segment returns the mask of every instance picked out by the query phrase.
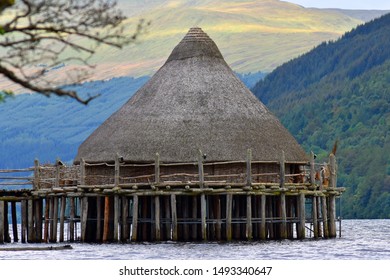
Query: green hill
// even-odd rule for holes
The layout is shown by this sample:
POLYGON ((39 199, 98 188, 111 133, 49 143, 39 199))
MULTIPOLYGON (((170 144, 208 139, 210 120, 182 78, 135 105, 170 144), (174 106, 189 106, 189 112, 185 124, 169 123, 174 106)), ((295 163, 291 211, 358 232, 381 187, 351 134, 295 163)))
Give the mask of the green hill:
POLYGON ((324 159, 328 154, 335 140, 339 139, 339 148, 337 152, 339 167, 338 185, 346 187, 347 191, 343 197, 342 216, 350 218, 390 218, 390 50, 390 14, 361 26, 347 33, 338 41, 323 43, 308 53, 279 67, 253 88, 254 93, 277 115, 287 127, 307 149, 311 149, 324 159))

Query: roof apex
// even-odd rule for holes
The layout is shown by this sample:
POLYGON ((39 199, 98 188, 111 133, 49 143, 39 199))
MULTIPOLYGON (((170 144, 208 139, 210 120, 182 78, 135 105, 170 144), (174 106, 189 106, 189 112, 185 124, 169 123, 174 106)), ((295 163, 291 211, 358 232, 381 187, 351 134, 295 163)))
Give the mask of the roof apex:
POLYGON ((187 33, 181 41, 173 50, 170 56, 168 57, 167 62, 175 60, 181 60, 194 57, 208 57, 219 58, 223 59, 223 57, 217 46, 213 40, 199 27, 191 27, 187 33))

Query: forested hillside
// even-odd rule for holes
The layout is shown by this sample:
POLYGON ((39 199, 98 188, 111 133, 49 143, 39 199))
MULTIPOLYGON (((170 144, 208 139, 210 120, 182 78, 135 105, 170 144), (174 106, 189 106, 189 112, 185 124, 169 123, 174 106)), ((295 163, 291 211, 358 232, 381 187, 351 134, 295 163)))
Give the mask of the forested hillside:
POLYGON ((254 93, 277 115, 296 138, 308 150, 312 150, 324 159, 329 152, 335 140, 339 138, 339 148, 337 152, 339 167, 338 185, 346 187, 347 191, 342 200, 342 212, 344 217, 353 218, 390 218, 390 58, 390 14, 356 28, 335 42, 323 43, 310 52, 279 67, 253 88, 254 93))

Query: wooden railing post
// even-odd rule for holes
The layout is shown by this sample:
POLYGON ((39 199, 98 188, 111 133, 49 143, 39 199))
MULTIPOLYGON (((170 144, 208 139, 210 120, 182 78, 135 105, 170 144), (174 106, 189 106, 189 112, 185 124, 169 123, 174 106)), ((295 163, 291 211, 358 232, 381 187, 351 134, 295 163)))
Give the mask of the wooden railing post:
MULTIPOLYGON (((60 159, 57 158, 56 161, 55 166, 56 170, 55 175, 55 182, 54 186, 55 188, 59 188, 60 184, 60 159)), ((53 186, 52 184, 52 188, 53 190, 53 186)))
POLYGON ((36 159, 34 161, 34 175, 33 190, 39 190, 40 186, 39 182, 40 180, 40 176, 39 161, 40 160, 36 159))
POLYGON ((116 154, 115 160, 115 164, 114 179, 114 186, 117 188, 119 186, 120 176, 120 163, 119 158, 120 158, 119 154, 116 154))
POLYGON ((284 188, 285 186, 285 154, 283 150, 281 155, 280 162, 280 188, 284 188))
POLYGON ((199 187, 202 188, 204 187, 204 170, 203 161, 204 161, 202 152, 203 151, 199 150, 198 157, 198 165, 199 181, 199 187))
POLYGON ((315 156, 313 152, 311 150, 310 163, 310 180, 311 186, 314 190, 315 186, 315 156))
POLYGON ((159 184, 160 182, 160 157, 159 153, 156 153, 155 162, 155 184, 159 184))
POLYGON ((81 158, 80 161, 80 185, 85 185, 85 175, 86 177, 85 170, 85 162, 84 158, 81 158))
POLYGON ((248 187, 252 186, 252 151, 251 149, 247 149, 247 153, 246 168, 246 177, 247 185, 248 187))

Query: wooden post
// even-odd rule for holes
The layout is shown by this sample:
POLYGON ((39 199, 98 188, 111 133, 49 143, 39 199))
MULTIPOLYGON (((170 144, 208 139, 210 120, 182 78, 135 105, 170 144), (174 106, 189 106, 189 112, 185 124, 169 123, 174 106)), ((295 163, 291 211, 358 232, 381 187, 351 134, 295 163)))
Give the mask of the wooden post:
POLYGON ((28 242, 34 242, 34 231, 33 214, 33 199, 31 198, 27 200, 27 205, 28 223, 27 241, 28 242))
POLYGON ((40 186, 39 182, 40 180, 40 176, 39 161, 40 160, 36 159, 34 161, 34 177, 33 186, 33 190, 39 190, 40 186))
POLYGON ((64 227, 65 217, 66 201, 66 197, 64 196, 62 196, 61 199, 60 217, 60 233, 59 242, 64 242, 64 227))
POLYGON ((299 216, 299 220, 297 234, 297 238, 300 239, 304 239, 305 237, 305 194, 301 192, 298 197, 299 201, 298 200, 299 216))
POLYGON ((14 242, 18 242, 19 240, 18 235, 17 218, 16 203, 17 202, 13 201, 11 203, 11 210, 12 222, 13 236, 13 240, 14 242))
POLYGON ((128 211, 129 203, 128 198, 125 196, 123 196, 122 199, 122 230, 121 239, 124 243, 125 242, 129 239, 129 230, 128 221, 128 217, 129 209, 128 211))
POLYGON ((202 193, 200 197, 201 203, 201 226, 202 240, 207 240, 207 222, 206 224, 207 211, 206 198, 204 193, 202 193))
POLYGON ((333 238, 337 236, 336 229, 336 219, 335 215, 336 211, 336 201, 335 195, 331 194, 329 197, 329 237, 333 238))
POLYGON ((138 211, 139 199, 138 195, 133 195, 132 212, 132 228, 131 241, 137 241, 138 220, 138 211))
POLYGON ((251 149, 247 149, 247 153, 246 168, 246 182, 247 186, 252 186, 252 155, 252 151, 251 149))
POLYGON ((321 205, 321 197, 319 196, 316 197, 317 205, 317 210, 318 224, 317 222, 318 226, 318 237, 322 237, 322 223, 320 217, 321 212, 322 214, 321 205))
POLYGON ((102 198, 101 196, 97 196, 96 199, 96 217, 97 221, 96 226, 96 240, 97 242, 101 242, 102 240, 102 227, 101 229, 102 221, 102 198))
POLYGON ((102 241, 105 242, 109 241, 108 240, 109 232, 109 227, 110 205, 110 198, 109 196, 105 196, 104 210, 104 214, 103 231, 103 237, 102 241))
POLYGON ((85 171, 85 162, 84 158, 81 158, 80 161, 80 185, 83 186, 85 185, 86 172, 85 171))
POLYGON ((159 184, 160 182, 160 157, 159 153, 156 153, 155 162, 155 184, 159 184))
POLYGON ((9 243, 11 242, 11 238, 9 234, 9 227, 8 210, 8 201, 3 201, 4 205, 3 207, 4 211, 3 210, 3 215, 4 237, 4 242, 9 243))
MULTIPOLYGON (((115 195, 114 198, 114 236, 113 238, 115 242, 119 241, 119 218, 120 214, 119 210, 120 210, 119 200, 119 196, 117 195, 115 195)), ((119 174, 119 170, 118 168, 118 172, 119 174)), ((118 179, 119 181, 119 178, 118 179)))
POLYGON ((42 208, 43 200, 42 198, 38 198, 35 202, 35 224, 36 222, 35 231, 35 238, 37 242, 42 242, 42 208))
POLYGON ((216 238, 219 242, 222 238, 222 234, 221 230, 222 226, 221 215, 221 199, 219 195, 217 196, 215 196, 215 204, 216 212, 215 217, 217 221, 216 222, 216 238))
POLYGON ((260 233, 260 238, 261 240, 265 240, 267 237, 266 219, 266 196, 267 195, 263 194, 261 196, 261 216, 260 233))
POLYGON ((53 225, 52 231, 51 242, 55 242, 57 241, 57 237, 58 221, 58 198, 56 197, 54 197, 52 198, 53 202, 53 215, 52 213, 53 220, 52 227, 53 225))
POLYGON ((49 211, 47 217, 46 215, 47 220, 48 228, 47 226, 48 234, 48 241, 51 242, 52 242, 53 230, 54 222, 53 215, 54 201, 54 197, 51 196, 48 201, 49 201, 49 211))
MULTIPOLYGON (((114 184, 116 188, 119 186, 120 176, 120 166, 119 157, 120 157, 118 153, 117 153, 115 158, 115 162, 114 179, 114 184)), ((114 234, 114 239, 117 240, 117 234, 116 237, 114 232, 114 234)), ((114 209, 115 207, 115 202, 114 204, 114 209)), ((114 213, 115 215, 115 210, 114 213)), ((114 199, 115 201, 115 198, 114 199)))
POLYGON ((166 221, 165 228, 165 232, 166 240, 171 239, 171 225, 168 221, 171 221, 171 215, 170 211, 171 211, 170 203, 171 199, 170 196, 166 195, 165 197, 164 195, 164 205, 165 211, 164 216, 166 221))
POLYGON ((286 204, 286 195, 284 191, 282 191, 280 195, 280 202, 281 216, 282 222, 281 220, 280 235, 281 239, 287 239, 287 223, 286 204))
POLYGON ((160 210, 160 196, 156 196, 154 197, 155 201, 155 239, 156 241, 160 241, 161 240, 161 236, 160 219, 160 215, 161 217, 160 210))
POLYGON ((253 238, 252 218, 252 210, 251 195, 247 195, 246 198, 246 233, 246 237, 248 240, 252 240, 253 238))
POLYGON ((82 197, 81 214, 81 242, 85 242, 86 240, 87 223, 88 217, 88 197, 82 197))
POLYGON ((318 238, 319 236, 318 220, 317 203, 317 198, 318 197, 314 196, 312 198, 312 210, 313 226, 313 230, 314 238, 318 238))
POLYGON ((232 214, 233 208, 232 210, 233 201, 233 197, 231 193, 227 193, 229 194, 226 194, 226 237, 227 241, 231 241, 232 239, 232 214))
POLYGON ((284 188, 285 186, 285 154, 283 150, 282 152, 280 162, 280 188, 284 188))
POLYGON ((22 200, 21 203, 21 239, 22 243, 26 243, 27 229, 27 202, 26 200, 22 200))
MULTIPOLYGON (((329 198, 329 237, 333 238, 336 237, 336 206, 335 195, 330 193, 329 198)), ((336 159, 334 153, 330 154, 329 162, 330 162, 329 166, 330 170, 330 177, 329 186, 331 189, 335 189, 337 185, 337 172, 336 159)))
POLYGON ((324 238, 328 238, 329 236, 328 219, 327 206, 327 200, 326 196, 322 196, 321 199, 322 212, 323 228, 323 236, 324 238))
POLYGON ((198 208, 197 204, 198 204, 197 200, 197 196, 193 196, 192 199, 192 218, 194 222, 191 227, 191 239, 195 241, 196 240, 198 239, 198 235, 197 230, 198 229, 197 225, 197 221, 198 217, 197 216, 198 208))
POLYGON ((203 159, 203 155, 201 150, 199 150, 198 157, 198 165, 199 181, 199 187, 202 188, 203 188, 204 184, 204 172, 203 159))
POLYGON ((178 239, 178 235, 177 218, 177 213, 176 200, 176 196, 175 194, 171 194, 171 206, 172 224, 172 239, 173 241, 177 241, 178 239))
POLYGON ((75 239, 74 232, 75 234, 75 202, 74 197, 70 197, 69 199, 70 199, 70 219, 69 226, 70 240, 72 243, 75 239))
POLYGON ((3 244, 4 242, 4 236, 5 232, 4 227, 4 207, 5 209, 4 205, 4 201, 2 200, 0 200, 0 244, 3 244))
POLYGON ((310 180, 311 186, 314 190, 315 186, 315 156, 313 152, 311 150, 310 165, 310 180))
POLYGON ((330 155, 329 159, 330 165, 329 163, 330 174, 329 183, 329 187, 333 189, 336 188, 337 184, 337 170, 336 159, 335 155, 331 154, 330 155))
MULTIPOLYGON (((55 188, 59 188, 60 184, 60 161, 58 158, 56 161, 55 167, 56 165, 55 180, 55 188)), ((53 185, 51 185, 51 186, 53 190, 53 185)))

